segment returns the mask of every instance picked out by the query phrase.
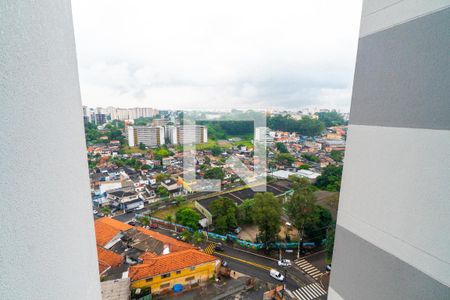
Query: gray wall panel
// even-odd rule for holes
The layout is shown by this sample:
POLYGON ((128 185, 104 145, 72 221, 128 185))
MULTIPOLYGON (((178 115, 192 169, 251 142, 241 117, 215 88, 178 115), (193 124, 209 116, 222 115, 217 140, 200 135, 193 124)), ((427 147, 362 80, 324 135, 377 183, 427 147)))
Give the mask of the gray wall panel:
POLYGON ((354 81, 350 120, 351 124, 436 129, 450 129, 450 7, 443 10, 388 29, 365 37, 360 39, 354 81))
POLYGON ((339 274, 339 276, 332 276, 330 286, 346 300, 358 300, 362 299, 369 300, 377 300, 384 299, 395 300, 414 299, 421 300, 425 299, 446 300, 450 299, 450 288, 442 284, 397 258, 368 242, 344 228, 338 225, 336 229, 336 238, 334 254, 333 269, 332 273, 339 274))

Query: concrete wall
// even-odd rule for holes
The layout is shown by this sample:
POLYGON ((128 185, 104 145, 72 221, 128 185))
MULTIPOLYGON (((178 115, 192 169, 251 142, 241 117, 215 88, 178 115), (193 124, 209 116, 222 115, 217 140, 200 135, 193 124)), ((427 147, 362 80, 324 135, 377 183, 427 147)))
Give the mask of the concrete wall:
POLYGON ((1 107, 0 132, 0 299, 100 299, 100 294, 97 259, 95 244, 82 116, 70 1, 1 0, 0 5, 0 103, 1 107))
POLYGON ((450 111, 450 61, 449 57, 450 41, 450 1, 410 0, 401 1, 389 0, 370 0, 364 2, 354 82, 347 146, 337 226, 329 299, 450 299, 450 111))

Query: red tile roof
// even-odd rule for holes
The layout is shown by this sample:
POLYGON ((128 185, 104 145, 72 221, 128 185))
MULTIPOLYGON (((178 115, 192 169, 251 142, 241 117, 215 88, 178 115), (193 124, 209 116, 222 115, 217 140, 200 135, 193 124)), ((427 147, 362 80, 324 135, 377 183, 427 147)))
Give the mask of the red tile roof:
POLYGON ((101 247, 97 246, 98 261, 100 274, 104 272, 107 269, 111 267, 116 267, 120 265, 123 261, 123 257, 122 256, 111 251, 105 249, 101 247))
MULTIPOLYGON (((126 231, 134 227, 122 222, 116 220, 108 217, 103 217, 95 221, 95 226, 97 245, 104 246, 115 237, 118 233, 122 231, 126 231)), ((184 250, 189 249, 194 249, 195 247, 189 244, 164 235, 157 232, 140 227, 135 227, 139 231, 155 239, 160 241, 165 244, 169 245, 170 252, 175 252, 184 250)))
POLYGON ((164 243, 165 244, 169 245, 170 252, 175 252, 190 249, 195 249, 195 247, 190 244, 186 243, 164 235, 155 231, 150 230, 140 227, 136 227, 136 229, 143 233, 152 237, 164 243))
POLYGON ((187 250, 181 251, 164 255, 152 257, 149 255, 144 257, 144 263, 130 267, 128 275, 131 280, 134 281, 177 270, 180 270, 189 267, 215 261, 217 258, 196 249, 189 249, 187 250))
POLYGON ((96 235, 97 245, 104 246, 121 231, 125 231, 133 227, 132 226, 108 217, 104 217, 95 221, 95 231, 96 235))

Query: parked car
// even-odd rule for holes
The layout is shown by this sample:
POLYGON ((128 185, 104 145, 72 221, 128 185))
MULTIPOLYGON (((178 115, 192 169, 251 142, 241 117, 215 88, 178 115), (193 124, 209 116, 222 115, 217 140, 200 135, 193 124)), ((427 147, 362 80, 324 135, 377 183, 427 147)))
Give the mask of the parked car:
POLYGON ((278 266, 283 267, 291 267, 292 264, 290 260, 288 259, 282 259, 278 261, 278 266))
POLYGON ((97 210, 93 210, 93 214, 97 214, 99 212, 97 210))
POLYGON ((270 274, 271 277, 279 281, 284 281, 284 277, 280 272, 275 269, 271 269, 269 274, 270 274))
POLYGON ((331 271, 331 264, 327 264, 329 265, 326 265, 326 269, 327 271, 331 271))
POLYGON ((131 221, 127 223, 131 226, 136 226, 136 222, 135 221, 131 221))
POLYGON ((157 229, 158 228, 158 224, 156 223, 151 223, 150 228, 153 229, 157 229))
POLYGON ((223 252, 224 250, 224 248, 222 244, 221 243, 217 243, 214 248, 214 252, 215 251, 223 252))
POLYGON ((224 260, 222 260, 221 264, 223 267, 227 267, 228 266, 228 262, 224 260))

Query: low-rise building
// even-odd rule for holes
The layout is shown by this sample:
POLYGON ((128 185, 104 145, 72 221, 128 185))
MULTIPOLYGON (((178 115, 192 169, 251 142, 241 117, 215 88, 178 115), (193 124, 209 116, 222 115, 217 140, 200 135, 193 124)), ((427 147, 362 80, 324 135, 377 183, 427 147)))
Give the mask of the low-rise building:
POLYGON ((159 256, 146 253, 140 257, 144 263, 129 267, 128 275, 131 280, 131 289, 144 288, 150 288, 152 294, 160 294, 167 293, 171 291, 179 291, 192 288, 206 282, 210 279, 215 277, 216 269, 220 264, 219 260, 215 257, 195 249, 186 250, 159 256))
POLYGON ((159 126, 128 126, 128 143, 130 147, 139 146, 141 143, 149 147, 157 147, 161 145, 165 144, 164 132, 164 128, 159 126))

